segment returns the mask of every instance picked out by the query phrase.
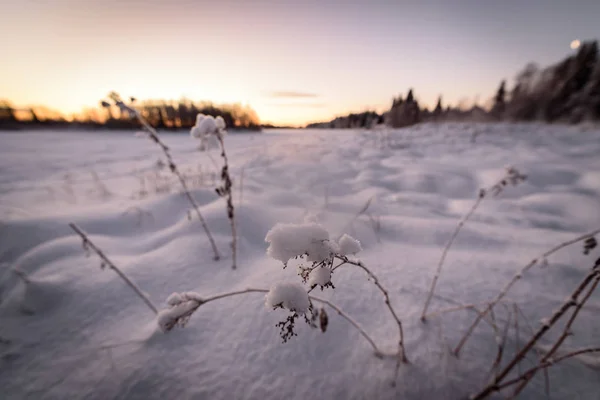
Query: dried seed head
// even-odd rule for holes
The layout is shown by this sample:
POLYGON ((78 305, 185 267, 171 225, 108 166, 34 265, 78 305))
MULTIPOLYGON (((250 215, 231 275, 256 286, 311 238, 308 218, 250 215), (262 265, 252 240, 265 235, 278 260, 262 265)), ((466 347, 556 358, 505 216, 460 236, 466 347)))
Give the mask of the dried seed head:
POLYGON ((597 247, 598 244, 596 239, 593 236, 588 238, 584 241, 584 249, 583 251, 584 255, 588 255, 591 251, 592 250, 597 247))
POLYGON ((319 325, 322 332, 325 333, 327 329, 328 323, 328 316, 324 308, 321 308, 319 314, 319 325))

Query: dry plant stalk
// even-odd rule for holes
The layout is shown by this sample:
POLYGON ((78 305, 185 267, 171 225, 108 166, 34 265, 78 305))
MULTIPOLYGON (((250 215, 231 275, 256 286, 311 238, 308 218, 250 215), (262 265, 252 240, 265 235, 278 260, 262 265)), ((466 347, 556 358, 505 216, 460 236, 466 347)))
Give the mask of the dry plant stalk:
POLYGON ((402 323, 393 307, 392 307, 388 292, 381 284, 377 276, 360 261, 352 261, 344 256, 336 255, 336 258, 342 261, 342 263, 333 268, 332 272, 336 269, 346 264, 357 266, 366 272, 376 286, 382 293, 385 299, 385 303, 397 325, 399 333, 398 352, 398 362, 396 368, 398 370, 400 361, 404 363, 409 363, 404 346, 404 336, 402 323))
POLYGON ((103 270, 106 266, 116 272, 117 274, 145 303, 155 314, 158 314, 158 310, 147 296, 135 283, 128 278, 126 274, 122 271, 105 255, 103 251, 94 244, 86 233, 74 223, 69 223, 70 228, 80 236, 83 241, 83 246, 86 251, 90 249, 97 254, 101 261, 101 267, 103 270))
MULTIPOLYGON (((350 230, 352 227, 355 221, 362 215, 366 213, 370 206, 375 196, 371 196, 366 202, 363 206, 353 217, 346 225, 341 231, 341 232, 345 232, 350 230)), ((339 239, 342 236, 340 235, 341 236, 337 238, 339 239)))
MULTIPOLYGON (((545 369, 554 365, 564 360, 571 358, 576 357, 583 354, 596 353, 600 352, 600 348, 586 348, 570 352, 554 359, 544 361, 522 373, 517 377, 497 385, 496 390, 498 391, 521 382, 527 381, 531 379, 531 377, 541 369, 545 369)), ((515 398, 514 394, 511 398, 515 398)))
POLYGON ((517 396, 539 369, 546 367, 553 355, 564 341, 570 332, 570 328, 578 315, 580 311, 597 287, 600 282, 600 265, 595 265, 560 308, 554 312, 552 316, 539 328, 528 342, 496 376, 494 380, 490 384, 477 394, 471 397, 474 400, 480 400, 499 390, 508 386, 506 382, 502 382, 538 342, 559 320, 570 308, 576 307, 564 328, 561 335, 551 349, 543 356, 538 365, 533 371, 529 371, 522 375, 518 380, 512 383, 520 383, 513 394, 513 396, 517 396), (578 299, 586 289, 588 289, 581 300, 578 299))
POLYGON ((237 269, 237 233, 235 219, 235 210, 233 202, 232 183, 231 177, 229 173, 229 165, 222 133, 218 132, 216 135, 221 147, 221 154, 224 163, 221 172, 222 185, 216 189, 217 194, 222 197, 226 196, 227 206, 227 213, 231 228, 232 236, 231 248, 232 250, 232 269, 237 269))
POLYGON ((481 189, 475 202, 469 211, 459 222, 452 234, 442 253, 441 257, 437 265, 435 274, 433 278, 429 292, 421 316, 421 321, 425 322, 428 308, 434 293, 440 274, 448 252, 454 242, 454 241, 465 224, 478 208, 483 200, 490 191, 495 196, 501 193, 502 191, 509 183, 515 186, 526 179, 526 175, 521 174, 518 170, 510 166, 507 170, 505 177, 488 189, 481 189))
POLYGON ((530 270, 534 266, 538 264, 540 260, 544 260, 551 255, 568 246, 587 239, 599 233, 600 233, 600 229, 596 229, 596 230, 560 244, 545 252, 539 257, 532 260, 517 273, 513 277, 500 292, 487 306, 483 311, 481 316, 478 316, 471 325, 454 350, 454 353, 457 357, 467 341, 483 317, 505 297, 508 292, 516 282, 520 280, 523 274, 530 270))
MULTIPOLYGON (((205 298, 200 298, 196 297, 189 299, 184 299, 184 301, 188 301, 195 302, 185 313, 180 315, 178 319, 174 321, 166 327, 168 331, 175 327, 181 320, 185 321, 190 318, 193 313, 202 305, 213 301, 229 297, 250 293, 269 293, 270 290, 258 288, 248 288, 243 290, 228 292, 205 298)), ((339 307, 330 301, 314 296, 309 295, 308 298, 312 301, 327 305, 349 322, 352 326, 356 328, 359 332, 368 342, 372 346, 376 356, 381 358, 385 355, 378 347, 373 340, 359 324, 339 307)))
MULTIPOLYGON (((158 145, 167 159, 169 169, 178 179, 182 187, 184 194, 194 209, 210 242, 214 255, 215 260, 220 260, 220 254, 206 222, 200 211, 199 206, 191 194, 184 178, 182 174, 179 170, 170 153, 170 149, 160 138, 156 131, 145 119, 140 113, 139 111, 125 104, 121 99, 119 95, 115 93, 111 93, 109 96, 116 104, 119 107, 134 115, 147 132, 150 139, 158 145)), ((105 102, 102 104, 109 104, 105 102)))

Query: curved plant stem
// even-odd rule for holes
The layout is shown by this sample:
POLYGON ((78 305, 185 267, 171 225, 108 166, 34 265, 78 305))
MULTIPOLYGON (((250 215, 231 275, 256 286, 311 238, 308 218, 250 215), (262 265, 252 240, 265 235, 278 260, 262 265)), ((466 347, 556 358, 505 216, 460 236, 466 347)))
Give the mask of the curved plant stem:
POLYGON ((505 297, 508 292, 517 281, 521 279, 522 275, 528 271, 540 261, 545 259, 560 250, 568 246, 584 240, 597 234, 600 233, 600 228, 585 234, 577 237, 573 239, 559 244, 544 253, 539 257, 532 260, 517 273, 513 277, 500 292, 487 306, 483 311, 481 315, 477 317, 467 330, 465 334, 460 341, 454 350, 455 355, 458 356, 463 347, 481 320, 481 318, 487 314, 495 305, 505 297))
POLYGON ((389 296, 388 291, 383 287, 375 274, 371 271, 360 261, 352 261, 344 256, 336 255, 337 258, 344 262, 344 263, 337 266, 333 269, 336 269, 345 264, 353 265, 358 267, 365 271, 384 296, 386 305, 390 312, 398 327, 399 334, 398 351, 398 360, 407 363, 409 362, 406 353, 404 345, 404 336, 402 323, 392 305, 389 296))
MULTIPOLYGON (((574 320, 581 308, 595 289, 600 281, 600 270, 594 269, 584 278, 571 295, 564 302, 560 308, 555 311, 548 321, 543 324, 531 338, 528 342, 496 376, 493 382, 472 398, 474 400, 484 399, 492 393, 498 390, 497 388, 508 375, 519 363, 537 343, 552 326, 572 307, 576 308, 565 328, 565 330, 553 348, 555 350, 562 344, 570 326, 574 320), (590 283, 592 286, 585 295, 582 301, 578 303, 579 297, 590 283)), ((548 360, 552 353, 548 352, 542 359, 542 362, 548 360)))
POLYGON ((227 214, 230 221, 232 236, 231 248, 232 250, 232 269, 237 269, 237 235, 235 219, 235 210, 233 201, 232 182, 229 172, 229 165, 222 133, 218 132, 216 136, 220 144, 221 149, 221 153, 224 163, 221 174, 221 178, 223 182, 223 186, 218 191, 220 195, 227 196, 227 214))
MULTIPOLYGON (((374 341, 358 323, 338 306, 328 300, 308 295, 309 299, 326 305, 338 313, 343 318, 347 320, 352 326, 358 330, 361 335, 365 338, 372 347, 377 357, 383 357, 384 353, 377 346, 374 341)), ((225 298, 250 293, 268 293, 269 289, 251 288, 223 293, 211 296, 206 298, 197 299, 197 306, 191 309, 188 315, 190 315, 197 310, 200 305, 225 298)))
POLYGON ((437 265, 435 274, 432 281, 428 295, 421 316, 422 321, 426 321, 427 311, 432 298, 444 263, 448 252, 463 226, 476 210, 479 206, 485 197, 485 192, 482 191, 477 199, 469 211, 460 221, 456 227, 444 249, 437 265))
POLYGON ((74 223, 70 223, 69 225, 73 231, 75 231, 82 239, 85 247, 91 249, 97 254, 104 264, 114 271, 145 303, 155 314, 158 314, 158 310, 151 301, 134 282, 129 279, 126 274, 119 269, 89 238, 87 234, 74 223))
POLYGON ((153 127, 147 122, 140 112, 128 106, 121 102, 122 106, 125 107, 133 112, 138 120, 147 131, 151 140, 155 142, 160 147, 168 161, 168 166, 170 170, 178 179, 183 189, 184 194, 194 209, 211 245, 214 255, 215 260, 220 260, 220 254, 210 231, 207 223, 200 211, 200 207, 199 206, 191 194, 183 176, 179 170, 170 153, 169 147, 164 144, 153 127))

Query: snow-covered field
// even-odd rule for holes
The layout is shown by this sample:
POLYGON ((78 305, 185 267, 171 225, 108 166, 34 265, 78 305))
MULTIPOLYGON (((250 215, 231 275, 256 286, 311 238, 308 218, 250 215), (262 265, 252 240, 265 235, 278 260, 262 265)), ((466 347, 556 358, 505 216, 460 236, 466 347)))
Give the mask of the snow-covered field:
MULTIPOLYGON (((600 131, 575 127, 532 125, 420 125, 388 133, 361 131, 270 131, 260 134, 230 134, 226 139, 233 180, 239 235, 238 270, 231 270, 229 256, 230 229, 223 199, 215 194, 221 160, 219 152, 199 152, 189 135, 163 134, 188 182, 225 258, 215 263, 210 246, 197 219, 188 219, 189 206, 172 176, 160 165, 161 153, 151 140, 128 133, 49 132, 0 134, 0 398, 101 399, 351 399, 462 399, 485 386, 497 350, 492 329, 482 323, 458 360, 449 354, 473 319, 473 314, 462 310, 421 323, 419 318, 440 254, 458 221, 471 208, 479 189, 499 181, 510 164, 529 176, 527 181, 485 200, 459 235, 449 253, 430 309, 434 311, 461 303, 481 304, 493 298, 518 269, 554 245, 600 227, 600 131), (67 227, 70 221, 78 225, 163 309, 171 292, 194 291, 206 296, 249 287, 268 288, 275 282, 300 282, 295 262, 286 267, 266 255, 265 234, 278 222, 302 222, 307 217, 318 220, 336 238, 347 232, 362 242, 361 260, 379 277, 404 323, 408 364, 402 365, 393 388, 395 359, 378 359, 360 333, 331 310, 326 334, 299 323, 298 336, 283 344, 276 323, 286 318, 286 311, 266 309, 264 294, 256 293, 216 301, 199 308, 186 326, 162 334, 155 316, 112 270, 101 270, 97 256, 86 257, 79 237, 67 227), (14 268, 24 274, 29 284, 13 272, 14 268)), ((591 267, 599 252, 584 257, 581 243, 550 257, 548 267, 531 269, 507 296, 518 303, 534 328, 560 304, 591 267)), ((349 266, 335 271, 332 278, 335 287, 312 293, 331 300, 356 319, 383 349, 394 352, 398 333, 379 292, 362 270, 349 266)), ((583 365, 579 360, 568 360, 549 370, 552 399, 599 399, 600 371, 583 365)), ((600 345, 600 296, 597 292, 583 309, 565 348, 600 345)), ((511 324, 506 350, 509 355, 530 336, 521 316, 520 342, 511 324)), ((546 398, 542 373, 523 391, 523 398, 546 398)), ((498 323, 506 319, 499 306, 498 323)))

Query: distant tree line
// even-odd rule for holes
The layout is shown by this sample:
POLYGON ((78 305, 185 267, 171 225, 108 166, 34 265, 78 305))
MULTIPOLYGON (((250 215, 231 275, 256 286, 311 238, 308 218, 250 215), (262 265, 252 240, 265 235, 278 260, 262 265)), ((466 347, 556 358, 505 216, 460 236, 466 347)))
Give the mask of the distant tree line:
POLYGON ((506 81, 502 81, 491 103, 491 108, 487 110, 476 104, 469 108, 463 105, 455 107, 443 107, 441 95, 433 111, 420 107, 411 88, 405 98, 400 95, 393 98, 391 108, 382 115, 372 112, 342 116, 328 122, 311 124, 306 127, 315 128, 368 128, 380 123, 397 128, 408 126, 421 122, 464 121, 534 121, 578 123, 584 121, 600 121, 600 63, 597 40, 583 43, 575 54, 554 65, 541 69, 536 64, 530 63, 517 75, 512 90, 507 90, 506 81))
MULTIPOLYGON (((21 109, 15 108, 7 100, 0 100, 0 129, 67 128, 116 129, 139 129, 140 125, 132 116, 116 107, 101 101, 99 108, 86 109, 70 121, 60 114, 41 107, 21 109)), ((189 129, 194 125, 198 112, 223 117, 229 129, 260 129, 260 122, 257 114, 251 107, 238 104, 229 104, 217 105, 211 102, 195 102, 185 99, 177 101, 151 100, 137 101, 133 102, 134 107, 155 127, 162 130, 175 129, 189 129)))
POLYGON ((346 116, 338 117, 330 121, 326 122, 311 123, 306 126, 308 128, 349 128, 370 127, 384 122, 384 116, 372 111, 368 111, 360 113, 353 113, 346 116))
POLYGON ((578 123, 584 121, 600 121, 600 61, 598 57, 598 45, 596 40, 582 44, 575 54, 554 65, 541 69, 534 63, 529 64, 517 75, 515 85, 509 94, 505 94, 504 82, 497 93, 492 113, 495 118, 519 121, 528 121, 539 120, 549 122, 561 122, 578 123))

